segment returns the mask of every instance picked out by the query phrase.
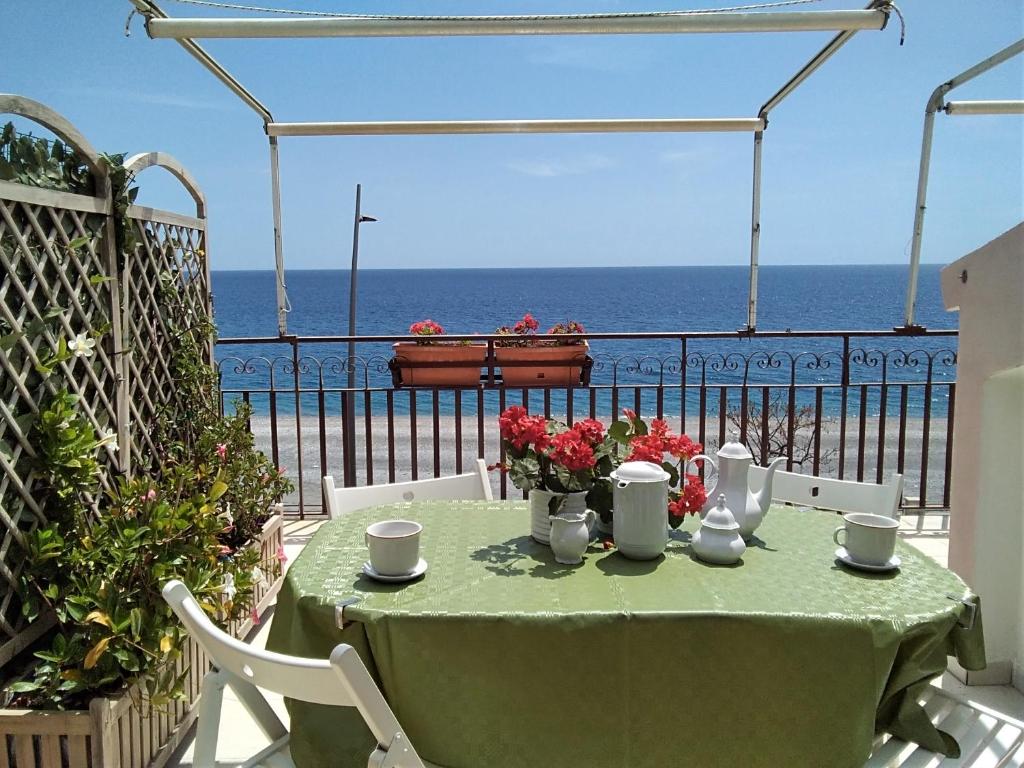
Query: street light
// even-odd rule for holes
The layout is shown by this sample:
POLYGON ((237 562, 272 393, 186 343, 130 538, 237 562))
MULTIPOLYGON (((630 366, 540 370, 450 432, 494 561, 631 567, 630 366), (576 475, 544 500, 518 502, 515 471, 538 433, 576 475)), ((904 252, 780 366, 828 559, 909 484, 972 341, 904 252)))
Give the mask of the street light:
MULTIPOLYGON (((345 463, 346 485, 355 485, 355 477, 354 392, 356 376, 356 364, 355 341, 350 338, 348 345, 348 390, 346 394, 347 406, 346 431, 346 459, 345 463)), ((356 189, 353 242, 350 278, 348 335, 353 338, 356 334, 357 278, 360 223, 375 222, 376 218, 361 214, 361 184, 357 184, 356 189)))

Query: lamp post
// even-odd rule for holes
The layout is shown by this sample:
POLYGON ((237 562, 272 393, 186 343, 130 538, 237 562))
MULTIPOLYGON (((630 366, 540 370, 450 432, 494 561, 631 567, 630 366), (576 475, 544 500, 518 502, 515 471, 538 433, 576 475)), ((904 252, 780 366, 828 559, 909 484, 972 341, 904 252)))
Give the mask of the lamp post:
MULTIPOLYGON (((348 390, 346 394, 347 409, 345 446, 346 450, 345 465, 346 485, 355 485, 355 440, 354 427, 355 421, 354 404, 354 392, 356 380, 356 364, 355 341, 350 338, 348 345, 347 361, 348 375, 348 390)), ((357 184, 356 189, 352 256, 350 274, 348 334, 351 338, 356 335, 357 279, 360 223, 375 222, 376 218, 361 214, 361 184, 357 184)))

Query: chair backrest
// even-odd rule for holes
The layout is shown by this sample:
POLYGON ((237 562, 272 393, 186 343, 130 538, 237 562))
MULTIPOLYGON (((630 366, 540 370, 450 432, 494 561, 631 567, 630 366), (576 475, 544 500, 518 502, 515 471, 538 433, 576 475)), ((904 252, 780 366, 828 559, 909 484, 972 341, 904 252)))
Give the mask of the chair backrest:
POLYGON ((476 459, 476 471, 452 476, 389 484, 344 488, 336 487, 332 476, 323 476, 324 495, 327 501, 327 511, 330 518, 335 519, 348 512, 383 504, 417 500, 492 500, 493 496, 488 476, 486 463, 481 459, 476 459))
POLYGON ((300 658, 254 648, 224 632, 215 625, 185 585, 177 580, 171 580, 163 587, 162 594, 191 636, 207 653, 217 667, 260 688, 273 691, 287 697, 314 703, 341 706, 356 706, 352 696, 338 681, 328 660, 300 658))
MULTIPOLYGON (((866 512, 898 518, 903 488, 903 475, 893 474, 887 484, 867 483, 820 477, 776 470, 771 497, 775 500, 843 512, 866 512)), ((748 475, 748 481, 753 491, 758 491, 762 487, 767 471, 765 467, 751 466, 748 475)))
MULTIPOLYGON (((329 660, 301 658, 254 648, 230 636, 216 627, 182 581, 173 580, 164 585, 161 593, 191 636, 208 654, 216 667, 239 679, 241 683, 276 692, 286 697, 311 703, 356 707, 379 744, 386 749, 395 745, 394 765, 406 768, 424 768, 412 744, 403 736, 401 726, 355 650, 350 645, 340 644, 335 647, 329 660), (400 743, 396 744, 396 735, 401 736, 400 743)), ((377 749, 373 756, 385 754, 377 749)))

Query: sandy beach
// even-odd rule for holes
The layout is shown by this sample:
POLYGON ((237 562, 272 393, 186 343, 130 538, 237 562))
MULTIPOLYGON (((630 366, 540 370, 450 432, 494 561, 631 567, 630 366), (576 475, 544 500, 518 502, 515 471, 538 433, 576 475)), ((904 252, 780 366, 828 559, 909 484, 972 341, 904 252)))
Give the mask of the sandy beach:
MULTIPOLYGON (((391 428, 394 439, 390 440, 387 417, 371 418, 368 450, 366 423, 361 416, 356 425, 357 484, 412 480, 414 459, 419 479, 457 473, 457 451, 461 445, 462 471, 470 471, 479 454, 491 465, 500 459, 497 420, 492 416, 485 417, 483 440, 478 440, 476 416, 467 415, 462 418, 460 441, 456 439, 456 419, 452 416, 439 416, 436 426, 431 415, 420 415, 415 421, 417 454, 412 453, 412 417, 396 414, 391 428), (393 457, 393 477, 389 475, 389 457, 393 457), (368 456, 371 473, 368 479, 368 456)), ((343 474, 343 452, 341 418, 329 416, 322 428, 317 417, 303 417, 301 424, 302 501, 306 512, 317 512, 321 504, 321 476, 332 473, 340 485, 343 474)), ((879 449, 878 423, 867 420, 863 456, 858 455, 859 422, 853 417, 847 423, 844 462, 846 479, 857 479, 858 462, 863 462, 864 481, 875 482, 879 449)), ((926 498, 928 504, 942 503, 946 448, 946 421, 932 418, 930 428, 926 498)), ((296 483, 296 491, 285 500, 288 507, 299 505, 299 444, 294 416, 280 416, 277 427, 278 463, 296 483)), ((904 457, 905 496, 921 497, 922 418, 907 418, 904 457)), ((831 457, 822 462, 819 475, 838 477, 839 423, 822 425, 822 451, 831 457)), ((882 476, 885 480, 896 471, 900 424, 893 419, 886 424, 883 446, 884 462, 882 476)), ((272 457, 271 423, 269 417, 252 417, 252 429, 258 447, 272 457)), ((719 421, 709 415, 706 424, 706 450, 713 452, 718 446, 719 421)), ((696 440, 699 426, 695 417, 686 424, 688 434, 696 440)), ((492 486, 496 495, 500 493, 502 480, 498 472, 492 472, 492 486)), ((514 498, 519 492, 509 484, 506 495, 514 498)), ((810 463, 803 471, 812 472, 810 463)))

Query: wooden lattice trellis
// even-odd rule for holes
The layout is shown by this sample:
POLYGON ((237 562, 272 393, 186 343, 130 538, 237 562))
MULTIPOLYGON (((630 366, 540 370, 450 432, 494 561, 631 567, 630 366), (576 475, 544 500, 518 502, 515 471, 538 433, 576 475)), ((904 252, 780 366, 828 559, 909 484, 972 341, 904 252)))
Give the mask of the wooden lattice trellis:
POLYGON ((47 519, 36 495, 35 453, 29 439, 33 422, 49 397, 63 387, 80 397, 78 408, 99 434, 113 433, 117 439, 105 449, 101 487, 110 488, 117 474, 150 467, 154 459, 150 431, 160 407, 173 403, 175 389, 169 367, 174 336, 168 332, 169 318, 176 317, 183 326, 197 325, 211 316, 208 267, 205 255, 205 204, 199 187, 175 159, 162 153, 139 154, 125 163, 129 177, 151 166, 162 166, 180 179, 197 203, 196 217, 132 206, 127 210, 138 240, 134 253, 119 255, 115 243, 114 210, 107 168, 96 151, 68 121, 36 101, 0 94, 0 112, 26 117, 50 129, 81 157, 93 174, 95 193, 91 196, 0 181, 0 336, 6 340, 0 348, 0 667, 54 624, 48 615, 29 624, 22 615, 16 587, 25 552, 25 534, 47 519), (103 332, 91 353, 75 355, 57 365, 49 377, 39 372, 62 344, 97 331, 103 332))

